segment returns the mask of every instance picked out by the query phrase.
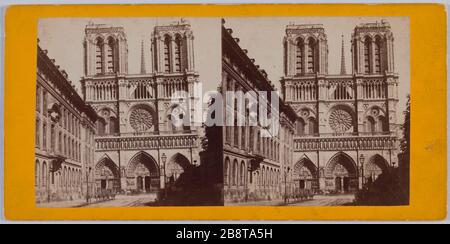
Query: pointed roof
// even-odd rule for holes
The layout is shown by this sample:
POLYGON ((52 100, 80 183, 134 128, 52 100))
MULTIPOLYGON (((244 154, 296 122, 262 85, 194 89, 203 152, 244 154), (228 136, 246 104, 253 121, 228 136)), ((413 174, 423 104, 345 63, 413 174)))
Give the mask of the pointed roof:
POLYGON ((347 74, 346 71, 345 53, 344 44, 344 35, 342 35, 342 39, 341 56, 341 70, 340 74, 342 75, 346 75, 347 74))
POLYGON ((141 74, 146 74, 147 72, 146 73, 145 61, 144 46, 144 42, 142 39, 141 44, 141 74))

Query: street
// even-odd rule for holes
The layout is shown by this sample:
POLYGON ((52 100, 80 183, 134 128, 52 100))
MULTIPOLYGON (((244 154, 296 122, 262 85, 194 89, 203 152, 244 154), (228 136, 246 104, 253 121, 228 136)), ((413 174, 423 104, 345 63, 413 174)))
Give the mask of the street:
MULTIPOLYGON (((84 208, 130 207, 139 207, 150 206, 156 201, 156 193, 151 194, 131 195, 118 195, 115 200, 105 201, 94 203, 87 205, 84 200, 65 202, 56 202, 48 204, 41 204, 37 207, 58 208, 71 208, 75 207, 84 208)), ((299 202, 288 203, 287 206, 344 206, 352 203, 354 199, 354 195, 336 195, 332 196, 318 195, 311 200, 307 200, 299 202)), ((280 200, 274 200, 270 201, 263 201, 239 203, 227 204, 225 206, 285 206, 284 201, 280 200)))
POLYGON ((84 206, 83 207, 87 208, 91 208, 124 207, 139 207, 146 206, 150 203, 154 202, 156 199, 156 193, 152 193, 154 194, 150 194, 132 195, 133 196, 127 195, 118 195, 115 200, 106 201, 92 204, 84 206))
POLYGON ((336 195, 334 196, 316 195, 313 200, 310 200, 297 203, 288 204, 288 206, 343 206, 349 204, 351 204, 354 200, 354 195, 336 195))

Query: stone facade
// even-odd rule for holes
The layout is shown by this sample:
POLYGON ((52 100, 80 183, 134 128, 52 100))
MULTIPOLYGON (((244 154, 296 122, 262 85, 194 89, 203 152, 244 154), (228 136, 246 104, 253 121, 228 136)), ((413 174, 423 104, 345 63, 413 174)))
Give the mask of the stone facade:
POLYGON ((97 190, 113 190, 117 192, 156 192, 177 179, 186 169, 200 163, 199 152, 199 129, 190 124, 194 109, 191 105, 199 99, 194 93, 194 87, 199 81, 199 74, 195 71, 194 60, 193 33, 189 23, 183 21, 154 27, 150 41, 151 55, 150 59, 152 70, 145 70, 144 41, 142 45, 141 72, 137 74, 128 74, 128 49, 125 31, 122 27, 89 24, 85 30, 85 75, 81 81, 84 98, 95 110, 99 117, 97 124, 98 133, 95 137, 95 185, 97 190))
POLYGON ((35 177, 36 203, 71 200, 84 198, 88 192, 89 182, 88 183, 90 169, 93 165, 94 157, 94 136, 96 132, 95 123, 97 116, 94 110, 84 102, 68 79, 66 72, 58 67, 54 60, 47 57, 47 51, 42 49, 38 44, 37 54, 36 116, 35 147, 35 177))
MULTIPOLYGON (((246 201, 253 201, 282 199, 288 187, 292 189, 291 180, 292 175, 290 170, 293 166, 293 146, 294 124, 296 120, 296 113, 280 99, 278 109, 271 106, 270 99, 266 99, 260 95, 258 91, 275 91, 274 87, 268 79, 266 72, 258 67, 247 55, 247 51, 242 49, 239 45, 239 39, 233 38, 231 29, 222 27, 222 68, 222 78, 221 89, 224 99, 224 118, 238 117, 237 101, 227 101, 226 92, 255 92, 255 97, 251 97, 258 102, 259 106, 264 102, 273 115, 277 115, 280 126, 279 131, 269 136, 262 136, 263 126, 253 126, 249 125, 250 115, 248 111, 244 114, 245 126, 237 126, 233 120, 233 126, 228 125, 223 128, 224 172, 224 194, 225 204, 229 204, 246 201)), ((261 114, 258 114, 258 122, 261 114)), ((245 104, 246 110, 249 105, 245 104)))
MULTIPOLYGON (((398 99, 398 75, 394 72, 393 37, 389 23, 388 22, 362 24, 355 27, 352 37, 352 74, 347 75, 343 66, 339 75, 327 74, 327 59, 328 49, 324 27, 320 25, 291 25, 287 26, 284 44, 285 50, 285 75, 281 81, 284 100, 294 109, 298 116, 294 144, 294 158, 295 162, 293 179, 295 188, 319 190, 323 192, 351 192, 361 188, 366 182, 373 181, 383 172, 397 166, 398 144, 398 125, 396 116, 398 99)), ((345 66, 344 52, 340 63, 345 66)))

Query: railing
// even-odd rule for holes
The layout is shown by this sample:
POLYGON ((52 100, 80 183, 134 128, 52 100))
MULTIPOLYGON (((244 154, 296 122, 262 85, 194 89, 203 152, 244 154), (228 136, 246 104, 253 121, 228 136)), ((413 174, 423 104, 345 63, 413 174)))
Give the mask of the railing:
POLYGON ((179 135, 192 134, 192 131, 190 130, 182 130, 178 131, 163 131, 143 132, 139 132, 119 133, 101 134, 97 134, 96 137, 97 138, 120 137, 128 137, 145 136, 149 136, 168 135, 179 135))
POLYGON ((183 135, 159 135, 137 136, 113 136, 97 137, 95 140, 96 146, 96 150, 101 151, 113 150, 134 149, 163 149, 190 148, 198 146, 198 135, 193 134, 183 135))
POLYGON ((297 151, 330 150, 368 150, 375 149, 373 150, 393 149, 397 149, 397 144, 398 138, 395 136, 388 136, 369 136, 347 137, 327 137, 305 138, 296 138, 294 141, 294 150, 297 151))

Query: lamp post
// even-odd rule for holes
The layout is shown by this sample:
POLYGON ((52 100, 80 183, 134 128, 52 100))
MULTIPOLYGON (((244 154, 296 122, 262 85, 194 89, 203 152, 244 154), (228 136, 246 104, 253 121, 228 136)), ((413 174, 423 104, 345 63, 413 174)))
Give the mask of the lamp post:
POLYGON ((284 175, 285 181, 285 188, 284 201, 286 205, 288 200, 287 193, 287 180, 288 172, 290 171, 290 167, 285 167, 284 175))
POLYGON ((164 192, 165 198, 164 196, 165 200, 167 197, 166 180, 166 173, 165 171, 166 167, 166 163, 167 157, 165 153, 163 153, 161 157, 162 163, 162 167, 161 174, 163 178, 163 180, 162 184, 164 187, 164 192))
POLYGON ((365 158, 363 154, 361 154, 359 159, 361 167, 361 171, 362 183, 362 187, 364 187, 365 181, 364 163, 365 158))
POLYGON ((91 172, 92 168, 89 166, 88 168, 87 166, 86 177, 86 200, 89 205, 90 200, 89 193, 89 176, 91 172))

